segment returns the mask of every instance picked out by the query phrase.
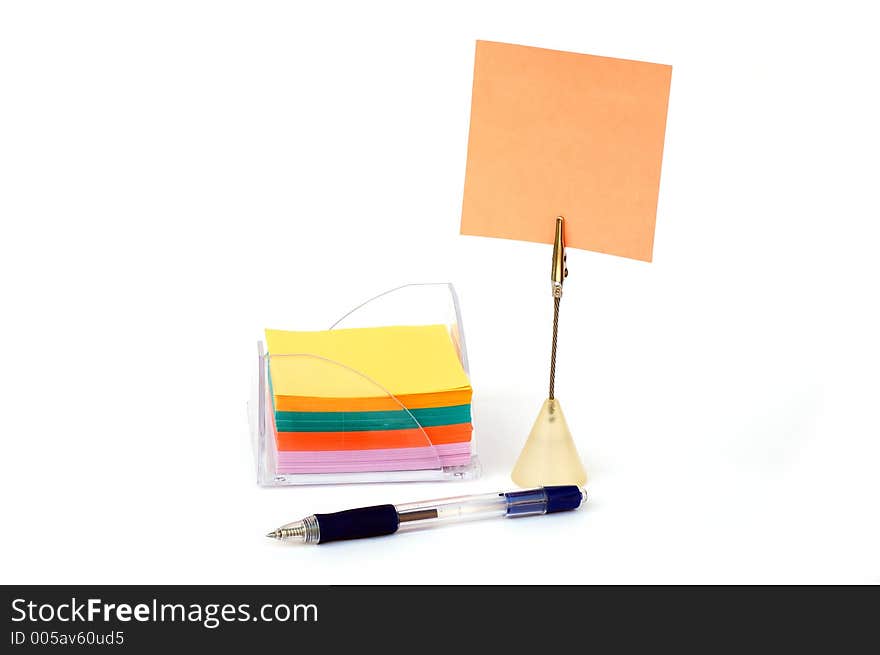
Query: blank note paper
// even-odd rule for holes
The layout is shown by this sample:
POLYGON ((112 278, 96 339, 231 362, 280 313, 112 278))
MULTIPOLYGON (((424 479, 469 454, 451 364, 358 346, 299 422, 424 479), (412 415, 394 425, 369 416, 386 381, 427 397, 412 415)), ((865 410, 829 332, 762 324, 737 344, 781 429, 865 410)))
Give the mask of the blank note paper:
POLYGON ((273 423, 276 440, 279 473, 329 473, 416 470, 468 464, 471 457, 471 386, 446 325, 419 325, 342 329, 313 332, 266 330, 273 423))
POLYGON ((478 40, 476 48, 471 117, 461 230, 465 234, 553 243, 555 216, 564 215, 566 246, 651 261, 654 233, 671 73, 670 66, 478 40))

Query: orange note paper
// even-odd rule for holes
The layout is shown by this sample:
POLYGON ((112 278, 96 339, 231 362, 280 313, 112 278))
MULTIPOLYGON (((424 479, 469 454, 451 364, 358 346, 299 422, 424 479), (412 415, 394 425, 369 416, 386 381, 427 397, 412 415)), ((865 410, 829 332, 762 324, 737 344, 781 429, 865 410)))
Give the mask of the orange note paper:
POLYGON ((565 246, 651 261, 671 71, 670 66, 478 40, 476 48, 471 117, 461 230, 465 234, 553 243, 556 215, 565 216, 565 246))

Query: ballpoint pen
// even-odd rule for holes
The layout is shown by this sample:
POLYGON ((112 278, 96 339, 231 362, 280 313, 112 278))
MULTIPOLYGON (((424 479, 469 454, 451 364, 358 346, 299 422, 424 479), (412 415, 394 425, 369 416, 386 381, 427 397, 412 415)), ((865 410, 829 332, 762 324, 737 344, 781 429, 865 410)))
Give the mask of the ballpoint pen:
POLYGON ((420 502, 394 505, 389 504, 348 510, 329 514, 315 514, 280 527, 265 536, 286 541, 315 544, 393 534, 399 530, 406 530, 462 521, 496 517, 518 517, 551 513, 578 509, 587 499, 586 491, 575 485, 547 486, 534 489, 453 497, 420 502))

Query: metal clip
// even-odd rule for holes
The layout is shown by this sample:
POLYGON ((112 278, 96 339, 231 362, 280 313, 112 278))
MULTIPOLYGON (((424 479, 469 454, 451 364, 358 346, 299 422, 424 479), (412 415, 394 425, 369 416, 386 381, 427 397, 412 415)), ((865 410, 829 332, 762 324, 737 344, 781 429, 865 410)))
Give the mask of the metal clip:
POLYGON ((552 292, 553 298, 561 298, 562 294, 562 286, 565 278, 568 274, 564 244, 564 217, 556 216, 556 226, 551 273, 552 292))

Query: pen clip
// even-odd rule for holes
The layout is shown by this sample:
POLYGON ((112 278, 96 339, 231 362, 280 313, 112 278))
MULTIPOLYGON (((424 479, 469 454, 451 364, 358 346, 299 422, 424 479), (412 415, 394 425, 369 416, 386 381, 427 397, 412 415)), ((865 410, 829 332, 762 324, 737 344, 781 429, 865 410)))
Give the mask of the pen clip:
POLYGON ((552 294, 554 298, 561 298, 562 294, 562 286, 565 278, 568 274, 564 242, 564 217, 557 215, 556 220, 555 235, 551 273, 552 294))

